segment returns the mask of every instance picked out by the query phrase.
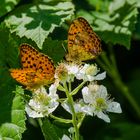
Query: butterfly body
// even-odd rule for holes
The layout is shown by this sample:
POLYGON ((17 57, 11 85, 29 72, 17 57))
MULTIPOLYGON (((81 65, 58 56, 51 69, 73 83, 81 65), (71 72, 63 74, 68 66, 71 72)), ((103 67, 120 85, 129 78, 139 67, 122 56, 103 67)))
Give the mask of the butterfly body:
POLYGON ((66 56, 66 60, 69 61, 84 61, 96 58, 101 52, 101 45, 99 37, 98 37, 92 29, 89 24, 84 18, 80 17, 76 19, 75 19, 70 26, 68 34, 68 54, 66 56))
POLYGON ((31 46, 27 44, 22 44, 20 47, 20 53, 21 59, 22 69, 10 69, 11 75, 14 79, 20 83, 25 86, 29 89, 34 89, 40 87, 42 85, 47 85, 53 82, 54 78, 54 74, 55 70, 53 63, 48 56, 43 54, 39 52, 31 46))

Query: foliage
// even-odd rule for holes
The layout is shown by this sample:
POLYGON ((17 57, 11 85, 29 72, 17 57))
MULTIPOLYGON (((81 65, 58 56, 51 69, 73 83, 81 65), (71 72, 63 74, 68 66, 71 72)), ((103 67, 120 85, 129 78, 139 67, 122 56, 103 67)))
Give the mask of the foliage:
MULTIPOLYGON (((25 104, 23 100, 19 94, 13 95, 15 94, 9 92, 12 91, 12 87, 8 86, 11 87, 7 89, 7 87, 3 87, 3 90, 1 87, 1 104, 0 102, 1 111, 3 112, 0 117, 1 123, 0 131, 0 135, 1 139, 7 139, 20 140, 22 138, 22 134, 25 130, 26 129, 25 124, 26 117, 25 116, 25 109, 24 111, 25 104), (5 95, 5 96, 3 95, 4 93, 5 95), (8 104, 7 102, 8 100, 8 104)), ((23 92, 22 88, 18 88, 16 92, 23 94, 23 92)))
POLYGON ((16 32, 17 35, 21 37, 25 36, 26 37, 36 42, 37 46, 41 49, 45 39, 54 29, 56 27, 60 25, 67 19, 69 19, 71 14, 73 14, 73 7, 72 3, 68 2, 60 2, 60 3, 53 5, 42 4, 38 3, 38 5, 33 5, 31 4, 22 6, 15 10, 10 17, 6 20, 5 21, 8 28, 10 28, 10 31, 11 33, 16 32), (47 19, 49 20, 46 20, 47 19))
MULTIPOLYGON (((66 53, 67 43, 68 28, 72 20, 80 16, 85 18, 90 24, 101 39, 104 52, 99 57, 96 61, 101 68, 101 70, 106 71, 110 79, 104 80, 105 84, 109 89, 109 93, 114 96, 121 104, 123 112, 121 115, 111 115, 111 124, 107 124, 95 118, 86 117, 80 129, 81 139, 88 140, 96 139, 99 140, 119 139, 121 140, 138 139, 140 136, 139 132, 140 128, 138 123, 140 119, 139 88, 140 77, 139 70, 139 50, 138 45, 140 42, 140 4, 139 0, 79 0, 75 1, 69 0, 28 0, 30 1, 22 0, 2 0, 0 8, 0 85, 0 108, 1 112, 0 117, 0 139, 9 139, 13 140, 28 139, 33 139, 29 132, 32 132, 36 139, 40 139, 37 134, 40 133, 45 139, 56 140, 63 136, 64 133, 68 134, 68 129, 71 125, 66 123, 57 121, 54 117, 49 117, 32 122, 26 115, 25 110, 26 101, 28 101, 31 94, 28 90, 21 88, 15 80, 11 78, 9 71, 10 68, 21 68, 18 46, 22 43, 28 43, 32 45, 37 49, 51 57, 56 65, 63 60, 66 53), (25 125, 28 121, 29 127, 25 125), (31 127, 35 127, 32 131, 31 127), (38 130, 41 129, 42 133, 38 130)), ((61 117, 70 119, 69 113, 64 113, 64 110, 60 107, 60 111, 53 112, 61 117)))
MULTIPOLYGON (((82 15, 81 14, 88 18, 89 16, 89 20, 92 22, 90 23, 95 25, 95 31, 97 31, 100 36, 106 43, 119 44, 124 46, 128 49, 130 49, 130 41, 132 32, 134 29, 138 12, 137 11, 136 5, 135 1, 123 0, 125 1, 120 0, 116 0, 109 3, 107 8, 106 11, 101 9, 103 5, 104 5, 104 1, 100 1, 100 3, 96 3, 98 4, 102 5, 101 8, 97 5, 95 6, 99 8, 98 11, 91 11, 93 10, 89 11, 91 12, 85 11, 83 9, 78 12, 78 15, 82 15), (102 11, 99 11, 100 9, 102 11), (127 12, 124 12, 125 11, 127 12)), ((95 3, 90 3, 93 5, 95 4, 95 3)))
POLYGON ((2 0, 1 3, 0 12, 1 10, 0 16, 3 16, 14 9, 14 8, 19 2, 19 0, 11 0, 13 1, 6 0, 2 0))

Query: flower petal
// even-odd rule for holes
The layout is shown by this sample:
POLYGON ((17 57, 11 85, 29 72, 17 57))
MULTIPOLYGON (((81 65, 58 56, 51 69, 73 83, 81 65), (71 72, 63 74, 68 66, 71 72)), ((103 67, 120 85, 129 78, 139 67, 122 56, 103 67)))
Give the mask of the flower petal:
POLYGON ((92 103, 93 101, 92 94, 90 94, 89 88, 87 86, 83 88, 82 91, 83 99, 85 103, 92 103))
POLYGON ((69 104, 68 105, 67 101, 64 101, 61 105, 65 110, 71 114, 72 114, 71 111, 69 104))
POLYGON ((35 111, 33 110, 28 106, 27 107, 26 105, 25 110, 29 117, 36 118, 43 117, 43 114, 35 111))
POLYGON ((107 111, 117 113, 122 113, 122 110, 120 104, 116 102, 111 102, 108 106, 108 107, 107 111))
POLYGON ((106 99, 106 98, 108 95, 106 87, 102 85, 100 85, 98 91, 98 93, 100 96, 101 97, 105 99, 106 99))
POLYGON ((106 72, 102 72, 104 73, 99 74, 94 77, 95 80, 103 80, 106 76, 106 72))
POLYGON ((91 106, 86 105, 81 108, 81 112, 83 112, 83 113, 88 115, 93 116, 94 110, 95 109, 91 106))
POLYGON ((110 118, 107 116, 109 115, 107 115, 100 111, 100 112, 97 113, 97 117, 104 120, 106 122, 110 123, 110 118))

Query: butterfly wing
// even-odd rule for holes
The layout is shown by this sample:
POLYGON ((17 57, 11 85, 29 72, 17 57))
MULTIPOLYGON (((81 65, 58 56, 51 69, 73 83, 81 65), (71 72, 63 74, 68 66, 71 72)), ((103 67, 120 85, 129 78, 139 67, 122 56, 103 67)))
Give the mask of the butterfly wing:
POLYGON ((83 61, 93 59, 98 55, 100 54, 101 50, 101 45, 100 40, 93 30, 92 29, 89 24, 84 18, 80 17, 78 19, 74 20, 70 26, 68 34, 68 56, 66 58, 70 59, 83 61))
POLYGON ((36 72, 41 74, 43 78, 49 81, 52 81, 54 79, 54 75, 55 71, 54 65, 51 59, 46 55, 42 53, 41 53, 31 46, 27 44, 22 44, 20 47, 21 62, 24 70, 24 68, 27 68, 32 69, 36 71, 36 72))
POLYGON ((12 69, 10 70, 11 74, 12 77, 17 81, 28 88, 29 89, 33 89, 37 88, 42 85, 47 85, 53 82, 54 78, 55 69, 53 63, 48 56, 41 53, 35 49, 31 46, 27 44, 22 44, 20 47, 20 51, 22 67, 24 68, 20 69, 12 69))
POLYGON ((38 88, 42 85, 47 85, 51 83, 53 81, 50 81, 50 79, 43 78, 45 77, 42 75, 42 73, 34 71, 33 69, 10 69, 11 75, 16 81, 27 87, 27 89, 34 89, 38 88))
POLYGON ((31 84, 29 83, 34 83, 34 78, 36 74, 36 72, 34 70, 30 69, 10 69, 10 73, 13 78, 18 82, 25 86, 29 86, 31 84))
POLYGON ((54 65, 52 61, 48 56, 41 53, 39 55, 37 68, 37 72, 41 73, 44 78, 45 79, 51 82, 52 80, 53 82, 54 78, 55 69, 54 65))
POLYGON ((40 56, 38 51, 31 46, 31 45, 25 43, 20 46, 20 50, 21 62, 23 69, 25 68, 26 69, 27 68, 35 70, 37 70, 38 61, 39 57, 40 56))

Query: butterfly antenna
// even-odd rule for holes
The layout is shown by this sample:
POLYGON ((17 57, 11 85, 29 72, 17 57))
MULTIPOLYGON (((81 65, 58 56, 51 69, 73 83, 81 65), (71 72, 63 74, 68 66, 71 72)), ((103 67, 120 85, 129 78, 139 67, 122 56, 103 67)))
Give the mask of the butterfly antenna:
POLYGON ((62 46, 65 52, 67 52, 66 48, 65 47, 63 42, 62 45, 62 46))

